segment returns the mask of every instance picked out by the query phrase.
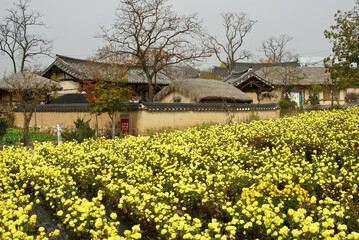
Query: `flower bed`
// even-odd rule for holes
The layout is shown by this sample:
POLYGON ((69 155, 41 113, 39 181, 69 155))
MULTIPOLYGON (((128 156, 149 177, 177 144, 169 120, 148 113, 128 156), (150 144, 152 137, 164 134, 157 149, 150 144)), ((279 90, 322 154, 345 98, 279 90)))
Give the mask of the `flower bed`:
POLYGON ((56 146, 46 143, 35 145, 34 154, 28 153, 26 149, 9 147, 0 153, 0 238, 40 239, 58 234, 58 230, 50 233, 43 227, 35 228, 36 217, 30 213, 33 205, 29 198, 34 197, 37 202, 48 205, 63 223, 70 239, 139 239, 143 235, 155 239, 328 239, 359 239, 359 198, 358 193, 359 171, 359 108, 350 108, 346 110, 311 112, 294 117, 267 121, 255 121, 248 124, 216 125, 205 129, 193 128, 183 133, 177 132, 146 137, 131 137, 121 140, 90 140, 80 144, 73 142, 63 143, 56 146), (117 216, 125 216, 137 224, 120 238, 117 232, 117 216), (110 218, 106 217, 105 206, 109 206, 115 211, 110 218))

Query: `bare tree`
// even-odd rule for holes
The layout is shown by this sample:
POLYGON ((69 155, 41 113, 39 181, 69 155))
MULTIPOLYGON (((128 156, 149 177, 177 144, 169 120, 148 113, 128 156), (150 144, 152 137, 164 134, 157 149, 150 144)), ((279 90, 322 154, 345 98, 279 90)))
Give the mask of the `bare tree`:
POLYGON ((274 80, 278 81, 278 87, 281 91, 284 97, 287 97, 296 85, 302 80, 306 77, 301 68, 298 68, 299 64, 293 63, 288 63, 286 62, 294 61, 298 62, 298 55, 294 54, 293 51, 287 49, 287 44, 294 38, 287 35, 281 35, 278 37, 272 37, 262 42, 262 47, 258 50, 264 52, 267 59, 261 62, 269 63, 264 67, 259 70, 263 77, 274 80), (275 64, 280 63, 282 64, 275 64))
POLYGON ((24 71, 17 73, 3 78, 2 88, 7 90, 16 98, 14 99, 19 105, 23 113, 24 121, 24 125, 23 130, 24 134, 23 141, 25 146, 27 146, 29 142, 29 127, 31 119, 39 103, 46 100, 47 96, 51 93, 61 88, 57 81, 50 80, 46 78, 41 77, 32 72, 24 71))
POLYGON ((293 61, 298 59, 298 56, 296 55, 291 51, 286 49, 287 44, 293 39, 293 37, 286 35, 281 35, 278 37, 271 37, 268 39, 264 41, 262 41, 262 45, 260 49, 260 51, 264 52, 265 55, 268 60, 269 58, 272 62, 281 63, 279 62, 293 61))
POLYGON ((11 59, 14 73, 25 70, 25 65, 29 60, 38 55, 49 55, 52 48, 52 41, 46 39, 41 35, 32 33, 35 27, 45 27, 44 23, 39 20, 43 16, 38 12, 29 9, 30 0, 19 0, 13 4, 15 8, 11 9, 7 9, 8 14, 3 19, 3 23, 0 24, 0 50, 11 59))
POLYGON ((157 73, 167 66, 183 62, 192 63, 210 55, 203 43, 203 39, 205 35, 197 15, 179 16, 171 10, 171 6, 166 4, 166 0, 121 0, 120 7, 117 9, 115 22, 110 30, 101 26, 101 32, 99 36, 105 40, 107 46, 101 49, 102 56, 127 55, 131 56, 134 63, 139 65, 143 70, 147 78, 149 89, 148 101, 153 101, 157 73))
POLYGON ((217 58, 220 62, 225 62, 230 72, 232 72, 234 67, 234 63, 240 60, 242 60, 251 56, 251 52, 247 50, 240 51, 240 48, 242 45, 245 37, 251 30, 256 21, 249 19, 247 14, 242 12, 237 13, 225 13, 220 15, 223 17, 223 24, 225 31, 225 41, 221 42, 216 36, 209 35, 209 47, 215 54, 217 58), (222 51, 224 52, 224 56, 222 55, 222 51))

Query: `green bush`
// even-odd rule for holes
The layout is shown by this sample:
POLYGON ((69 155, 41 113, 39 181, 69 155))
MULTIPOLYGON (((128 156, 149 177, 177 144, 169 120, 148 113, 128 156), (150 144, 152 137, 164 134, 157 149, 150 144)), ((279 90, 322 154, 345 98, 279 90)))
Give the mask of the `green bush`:
POLYGON ((333 105, 333 109, 344 109, 346 108, 338 103, 337 103, 333 105))
MULTIPOLYGON (((16 142, 22 142, 23 140, 23 132, 22 130, 9 128, 10 129, 7 129, 6 133, 2 138, 2 142, 6 144, 12 144, 16 142)), ((40 142, 47 141, 54 141, 58 138, 57 137, 53 135, 40 132, 41 131, 30 130, 29 133, 29 137, 30 141, 36 141, 40 142)))
POLYGON ((193 128, 197 128, 198 130, 207 129, 208 129, 213 126, 217 125, 221 124, 220 123, 212 121, 207 121, 209 122, 205 122, 199 123, 194 125, 193 128))
POLYGON ((283 116, 292 112, 296 110, 297 108, 297 103, 289 100, 284 97, 282 97, 278 103, 278 105, 280 108, 280 115, 283 116))
POLYGON ((166 126, 162 127, 158 129, 151 128, 146 130, 146 135, 152 136, 152 135, 164 133, 168 133, 173 132, 179 129, 177 128, 173 128, 169 126, 166 126))
POLYGON ((319 100, 317 95, 315 94, 311 95, 310 95, 308 100, 309 100, 310 105, 313 105, 311 106, 319 104, 319 100))
POLYGON ((249 115, 249 122, 255 121, 259 121, 260 119, 259 113, 254 109, 252 109, 249 115))
POLYGON ((13 143, 22 141, 23 136, 22 135, 23 132, 21 130, 13 129, 8 129, 6 133, 2 138, 2 142, 6 144, 13 144, 13 143))
POLYGON ((7 123, 6 119, 2 118, 0 118, 0 138, 2 138, 6 133, 6 131, 8 127, 8 121, 7 123))
POLYGON ((78 118, 75 122, 74 120, 75 127, 74 129, 67 131, 62 132, 62 138, 63 136, 64 140, 69 141, 75 140, 78 142, 83 142, 84 140, 85 139, 94 137, 96 130, 90 127, 89 122, 91 120, 85 121, 83 120, 85 119, 78 118))

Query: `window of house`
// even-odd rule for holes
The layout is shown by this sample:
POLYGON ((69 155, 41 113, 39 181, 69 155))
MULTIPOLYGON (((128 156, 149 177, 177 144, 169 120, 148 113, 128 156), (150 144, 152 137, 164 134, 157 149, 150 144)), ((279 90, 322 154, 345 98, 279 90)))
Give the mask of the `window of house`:
POLYGON ((174 103, 180 103, 181 101, 181 97, 174 97, 173 100, 174 103))
POLYGON ((331 99, 331 94, 330 90, 327 90, 323 91, 323 100, 326 101, 330 101, 331 99))
MULTIPOLYGON (((323 100, 326 101, 330 101, 332 100, 331 91, 332 90, 327 90, 323 91, 323 100)), ((339 91, 334 91, 334 100, 339 100, 339 91)))

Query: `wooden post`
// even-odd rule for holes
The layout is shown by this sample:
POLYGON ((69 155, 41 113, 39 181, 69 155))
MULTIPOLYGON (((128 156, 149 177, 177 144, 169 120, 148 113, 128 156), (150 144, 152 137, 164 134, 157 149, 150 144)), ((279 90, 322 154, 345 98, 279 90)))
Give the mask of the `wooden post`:
POLYGON ((62 142, 61 135, 61 126, 58 122, 57 127, 57 135, 58 143, 62 142))

